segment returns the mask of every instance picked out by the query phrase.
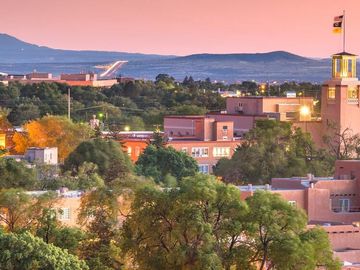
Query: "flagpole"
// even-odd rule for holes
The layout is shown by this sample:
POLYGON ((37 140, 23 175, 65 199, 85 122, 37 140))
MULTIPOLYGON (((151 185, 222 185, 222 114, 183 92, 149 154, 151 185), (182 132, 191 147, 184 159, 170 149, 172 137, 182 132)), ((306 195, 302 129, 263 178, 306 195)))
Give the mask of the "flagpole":
POLYGON ((346 24, 345 19, 346 21, 345 16, 345 10, 343 10, 343 52, 345 52, 346 38, 346 24))

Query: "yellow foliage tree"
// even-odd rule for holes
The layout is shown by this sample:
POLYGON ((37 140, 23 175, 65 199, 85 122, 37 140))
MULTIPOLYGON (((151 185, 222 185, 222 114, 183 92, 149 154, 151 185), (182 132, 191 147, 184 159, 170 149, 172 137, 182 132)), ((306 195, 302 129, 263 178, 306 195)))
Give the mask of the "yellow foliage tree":
POLYGON ((23 126, 25 133, 21 134, 15 134, 13 140, 15 144, 15 150, 20 153, 23 153, 27 147, 58 147, 59 158, 62 162, 81 142, 90 138, 92 134, 92 131, 88 125, 81 124, 73 122, 67 118, 62 116, 46 116, 40 119, 31 121, 23 126))
POLYGON ((12 139, 14 143, 14 150, 18 153, 24 153, 28 147, 28 138, 25 134, 17 132, 15 132, 12 139))

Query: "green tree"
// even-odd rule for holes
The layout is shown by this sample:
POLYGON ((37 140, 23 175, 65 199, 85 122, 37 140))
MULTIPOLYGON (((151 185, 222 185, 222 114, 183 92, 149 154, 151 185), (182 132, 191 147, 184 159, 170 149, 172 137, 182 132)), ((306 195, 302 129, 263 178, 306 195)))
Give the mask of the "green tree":
POLYGON ((145 270, 158 269, 219 269, 223 267, 227 269, 237 261, 243 260, 246 255, 239 246, 240 236, 244 229, 242 221, 247 213, 247 208, 244 202, 239 200, 240 194, 237 188, 217 181, 211 177, 203 175, 198 175, 194 177, 189 177, 180 182, 179 188, 162 190, 156 187, 144 187, 136 191, 131 213, 125 221, 123 228, 123 241, 122 248, 124 253, 133 259, 136 265, 145 270))
POLYGON ((54 207, 54 203, 56 200, 56 195, 52 193, 46 193, 40 196, 34 197, 26 193, 20 189, 2 189, 0 192, 0 208, 5 213, 2 215, 0 215, 0 221, 7 231, 14 232, 22 230, 31 230, 37 227, 44 213, 46 213, 46 209, 50 209, 54 207))
POLYGON ((139 189, 135 192, 135 198, 132 204, 130 213, 124 223, 122 233, 122 251, 124 255, 130 257, 138 268, 147 270, 156 269, 223 269, 227 270, 234 269, 279 269, 283 270, 294 269, 316 270, 320 265, 328 269, 339 270, 339 263, 333 259, 328 237, 324 230, 317 228, 307 230, 305 213, 281 198, 280 195, 262 191, 254 194, 245 201, 240 200, 240 191, 234 186, 217 181, 212 176, 199 175, 183 179, 178 188, 162 189, 152 186, 146 186, 139 189))
POLYGON ((103 188, 89 193, 82 197, 79 215, 79 223, 87 229, 87 236, 82 243, 80 250, 81 257, 86 261, 90 268, 95 270, 118 269, 122 266, 123 262, 122 258, 119 255, 119 225, 119 206, 117 192, 103 188))
POLYGON ((73 151, 65 161, 64 166, 64 170, 68 170, 78 174, 79 168, 86 162, 90 162, 97 165, 98 169, 98 173, 102 176, 107 183, 108 183, 116 179, 126 177, 132 170, 132 165, 130 160, 128 156, 121 148, 120 144, 112 140, 107 140, 96 138, 82 143, 73 151))
POLYGON ((216 166, 214 170, 215 174, 222 177, 227 182, 240 184, 247 183, 269 183, 272 177, 280 177, 303 176, 308 173, 324 175, 331 175, 333 164, 332 160, 325 151, 316 149, 309 133, 304 133, 298 128, 293 129, 291 123, 268 120, 258 120, 254 128, 247 133, 242 143, 239 145, 231 159, 221 159, 216 166))
POLYGON ((58 210, 51 208, 43 209, 43 214, 38 220, 38 224, 35 231, 35 236, 42 238, 44 242, 48 244, 52 244, 62 249, 66 249, 70 253, 75 255, 79 255, 79 249, 81 241, 85 239, 85 232, 79 228, 63 226, 57 218, 57 214, 62 210, 58 210))
POLYGON ((203 115, 207 112, 206 108, 197 106, 195 105, 181 105, 174 108, 176 113, 174 114, 183 115, 203 115))
POLYGON ((0 132, 4 132, 4 133, 8 131, 12 126, 10 122, 8 121, 7 117, 10 112, 10 110, 5 107, 5 108, 0 107, 0 132))
POLYGON ((30 190, 36 188, 38 183, 36 173, 33 169, 29 168, 22 162, 18 162, 14 159, 0 158, 0 188, 22 188, 30 190))
POLYGON ((35 237, 28 232, 20 234, 6 233, 0 232, 0 268, 6 270, 44 270, 48 269, 61 270, 85 270, 89 269, 86 264, 75 256, 70 254, 65 250, 63 250, 50 244, 47 244, 39 238, 35 237))
POLYGON ((153 134, 153 136, 151 140, 150 141, 150 145, 154 145, 156 148, 165 147, 166 145, 166 140, 164 136, 160 132, 160 130, 156 130, 153 134))
POLYGON ((31 102, 26 102, 28 103, 21 103, 13 109, 10 113, 8 117, 9 121, 14 125, 18 126, 22 125, 27 121, 36 119, 40 117, 40 111, 38 106, 31 102))
POLYGON ((150 144, 144 151, 140 156, 136 164, 136 170, 138 174, 143 175, 147 177, 151 177, 158 183, 163 182, 165 176, 169 174, 175 177, 179 182, 183 177, 190 176, 194 176, 198 171, 198 166, 196 162, 193 158, 189 156, 185 153, 178 151, 171 147, 157 147, 150 144))
POLYGON ((259 270, 268 269, 278 269, 282 270, 293 269, 304 269, 311 270, 315 269, 319 266, 324 266, 328 269, 340 269, 337 263, 332 257, 332 253, 326 233, 322 233, 319 229, 309 231, 306 229, 307 219, 305 213, 281 198, 279 194, 261 191, 256 191, 253 196, 247 198, 247 202, 250 210, 248 216, 248 220, 250 223, 249 229, 246 234, 247 242, 251 256, 251 262, 259 265, 259 270), (318 240, 319 246, 315 245, 318 240))

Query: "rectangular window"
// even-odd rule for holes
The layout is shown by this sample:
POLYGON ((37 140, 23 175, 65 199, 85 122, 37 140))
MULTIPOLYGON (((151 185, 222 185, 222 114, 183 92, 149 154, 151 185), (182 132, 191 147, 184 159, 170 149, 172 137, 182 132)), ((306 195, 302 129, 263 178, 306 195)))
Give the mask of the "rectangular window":
POLYGON ((230 147, 214 147, 213 150, 213 156, 216 157, 229 157, 230 155, 230 147))
POLYGON ((68 208, 61 208, 58 215, 59 220, 69 220, 70 218, 70 209, 68 208))
POLYGON ((209 155, 208 147, 193 147, 192 150, 192 157, 208 157, 209 155))
POLYGON ((209 174, 209 165, 205 164, 199 164, 199 172, 205 174, 209 174))
POLYGON ((297 204, 296 201, 288 201, 288 203, 292 206, 296 207, 297 204))
POLYGON ((348 199, 339 199, 341 212, 349 212, 350 208, 350 200, 348 199))
POLYGON ((358 99, 358 92, 356 87, 353 87, 349 86, 348 89, 348 99, 358 99))
POLYGON ((328 99, 335 99, 335 87, 329 87, 328 90, 328 99))
POLYGON ((297 112, 286 112, 285 114, 287 119, 295 119, 297 116, 297 112))
POLYGON ((132 151, 132 148, 130 147, 128 147, 127 150, 128 155, 131 155, 132 151))

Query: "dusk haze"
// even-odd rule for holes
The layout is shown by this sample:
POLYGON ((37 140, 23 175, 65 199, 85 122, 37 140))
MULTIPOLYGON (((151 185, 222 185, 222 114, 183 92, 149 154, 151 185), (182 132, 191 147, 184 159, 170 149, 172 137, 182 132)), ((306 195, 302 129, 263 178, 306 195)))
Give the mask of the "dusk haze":
POLYGON ((0 9, 0 270, 329 270, 360 270, 360 81, 358 77, 360 66, 360 0, 49 0, 2 1, 0 9))
POLYGON ((342 14, 343 10, 348 11, 346 16, 348 50, 359 55, 360 50, 357 46, 360 42, 357 28, 360 24, 360 18, 356 11, 360 9, 360 2, 356 0, 337 1, 333 0, 255 0, 251 1, 241 0, 125 0, 51 0, 29 0, 27 1, 2 1, 0 31, 35 44, 64 49, 75 49, 80 50, 89 49, 179 55, 198 53, 228 53, 263 52, 283 50, 309 57, 327 57, 341 49, 341 38, 331 33, 331 29, 333 17, 342 14))

